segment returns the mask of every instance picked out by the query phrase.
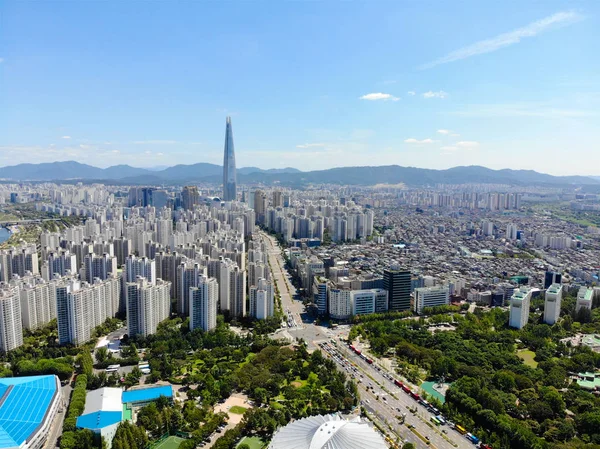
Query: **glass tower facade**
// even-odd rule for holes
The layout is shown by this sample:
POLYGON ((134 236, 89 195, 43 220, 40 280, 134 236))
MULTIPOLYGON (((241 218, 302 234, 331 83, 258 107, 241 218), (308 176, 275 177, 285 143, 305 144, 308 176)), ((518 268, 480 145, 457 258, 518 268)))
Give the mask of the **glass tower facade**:
POLYGON ((231 201, 236 200, 236 183, 237 185, 235 156, 231 120, 230 116, 226 118, 226 129, 224 151, 223 176, 223 201, 231 201))

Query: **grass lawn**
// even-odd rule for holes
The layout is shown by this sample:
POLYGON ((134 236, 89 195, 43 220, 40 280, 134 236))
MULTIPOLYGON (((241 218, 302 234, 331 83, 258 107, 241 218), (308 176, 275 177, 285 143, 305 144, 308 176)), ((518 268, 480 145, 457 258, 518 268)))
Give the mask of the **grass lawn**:
POLYGON ((520 357, 526 365, 531 366, 529 367, 535 368, 538 366, 538 362, 534 360, 535 354, 536 353, 530 350, 521 350, 517 352, 518 357, 520 357))
POLYGON ((180 443, 184 441, 184 439, 176 436, 170 436, 161 442, 158 446, 154 447, 154 449, 176 449, 179 447, 180 443))
POLYGON ((250 448, 251 449, 261 449, 265 447, 266 445, 260 438, 256 437, 244 437, 240 442, 238 446, 242 444, 247 444, 250 448))
POLYGON ((232 413, 237 414, 243 415, 247 409, 247 408, 241 406, 235 405, 228 410, 228 411, 232 413))

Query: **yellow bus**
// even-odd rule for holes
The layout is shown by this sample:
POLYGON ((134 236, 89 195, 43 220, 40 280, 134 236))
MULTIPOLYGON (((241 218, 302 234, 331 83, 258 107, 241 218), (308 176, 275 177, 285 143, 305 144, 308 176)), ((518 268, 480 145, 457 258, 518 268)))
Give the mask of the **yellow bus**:
POLYGON ((457 431, 463 435, 467 433, 466 429, 460 425, 456 425, 455 428, 457 431))

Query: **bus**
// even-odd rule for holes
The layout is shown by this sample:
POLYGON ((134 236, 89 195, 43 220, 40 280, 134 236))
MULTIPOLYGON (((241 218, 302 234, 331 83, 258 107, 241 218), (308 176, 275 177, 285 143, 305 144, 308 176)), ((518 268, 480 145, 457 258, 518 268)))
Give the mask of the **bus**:
POLYGON ((470 433, 467 433, 466 436, 466 438, 474 444, 480 443, 479 442, 479 438, 474 435, 470 433))
POLYGON ((109 369, 115 369, 115 370, 120 368, 121 366, 120 364, 116 364, 114 365, 110 365, 106 368, 109 369))
POLYGON ((118 371, 118 368, 109 368, 111 367, 105 369, 106 374, 107 373, 114 373, 118 371))
POLYGON ((459 432, 460 434, 465 435, 467 432, 465 428, 460 425, 456 425, 455 428, 455 430, 459 432))
POLYGON ((442 424, 441 423, 440 420, 436 417, 431 417, 430 420, 432 423, 438 426, 442 424))

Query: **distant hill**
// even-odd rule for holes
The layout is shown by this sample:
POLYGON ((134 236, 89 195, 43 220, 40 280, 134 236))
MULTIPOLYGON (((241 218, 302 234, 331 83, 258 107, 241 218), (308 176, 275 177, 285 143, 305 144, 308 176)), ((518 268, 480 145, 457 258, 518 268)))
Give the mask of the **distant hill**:
MULTIPOLYGON (((483 183, 518 185, 576 186, 600 186, 600 179, 581 176, 554 176, 529 170, 494 170, 479 166, 463 166, 442 170, 427 169, 391 165, 387 166, 344 167, 306 172, 291 168, 265 170, 255 167, 238 168, 238 182, 243 183, 258 183, 297 186, 320 183, 366 185, 403 183, 410 186, 422 186, 440 184, 483 183)), ((26 164, 0 168, 0 179, 24 181, 55 181, 78 180, 87 181, 118 182, 122 184, 182 184, 196 182, 221 182, 222 167, 216 164, 200 163, 189 165, 182 164, 160 170, 137 168, 126 165, 118 165, 103 169, 72 161, 54 163, 26 164)))

